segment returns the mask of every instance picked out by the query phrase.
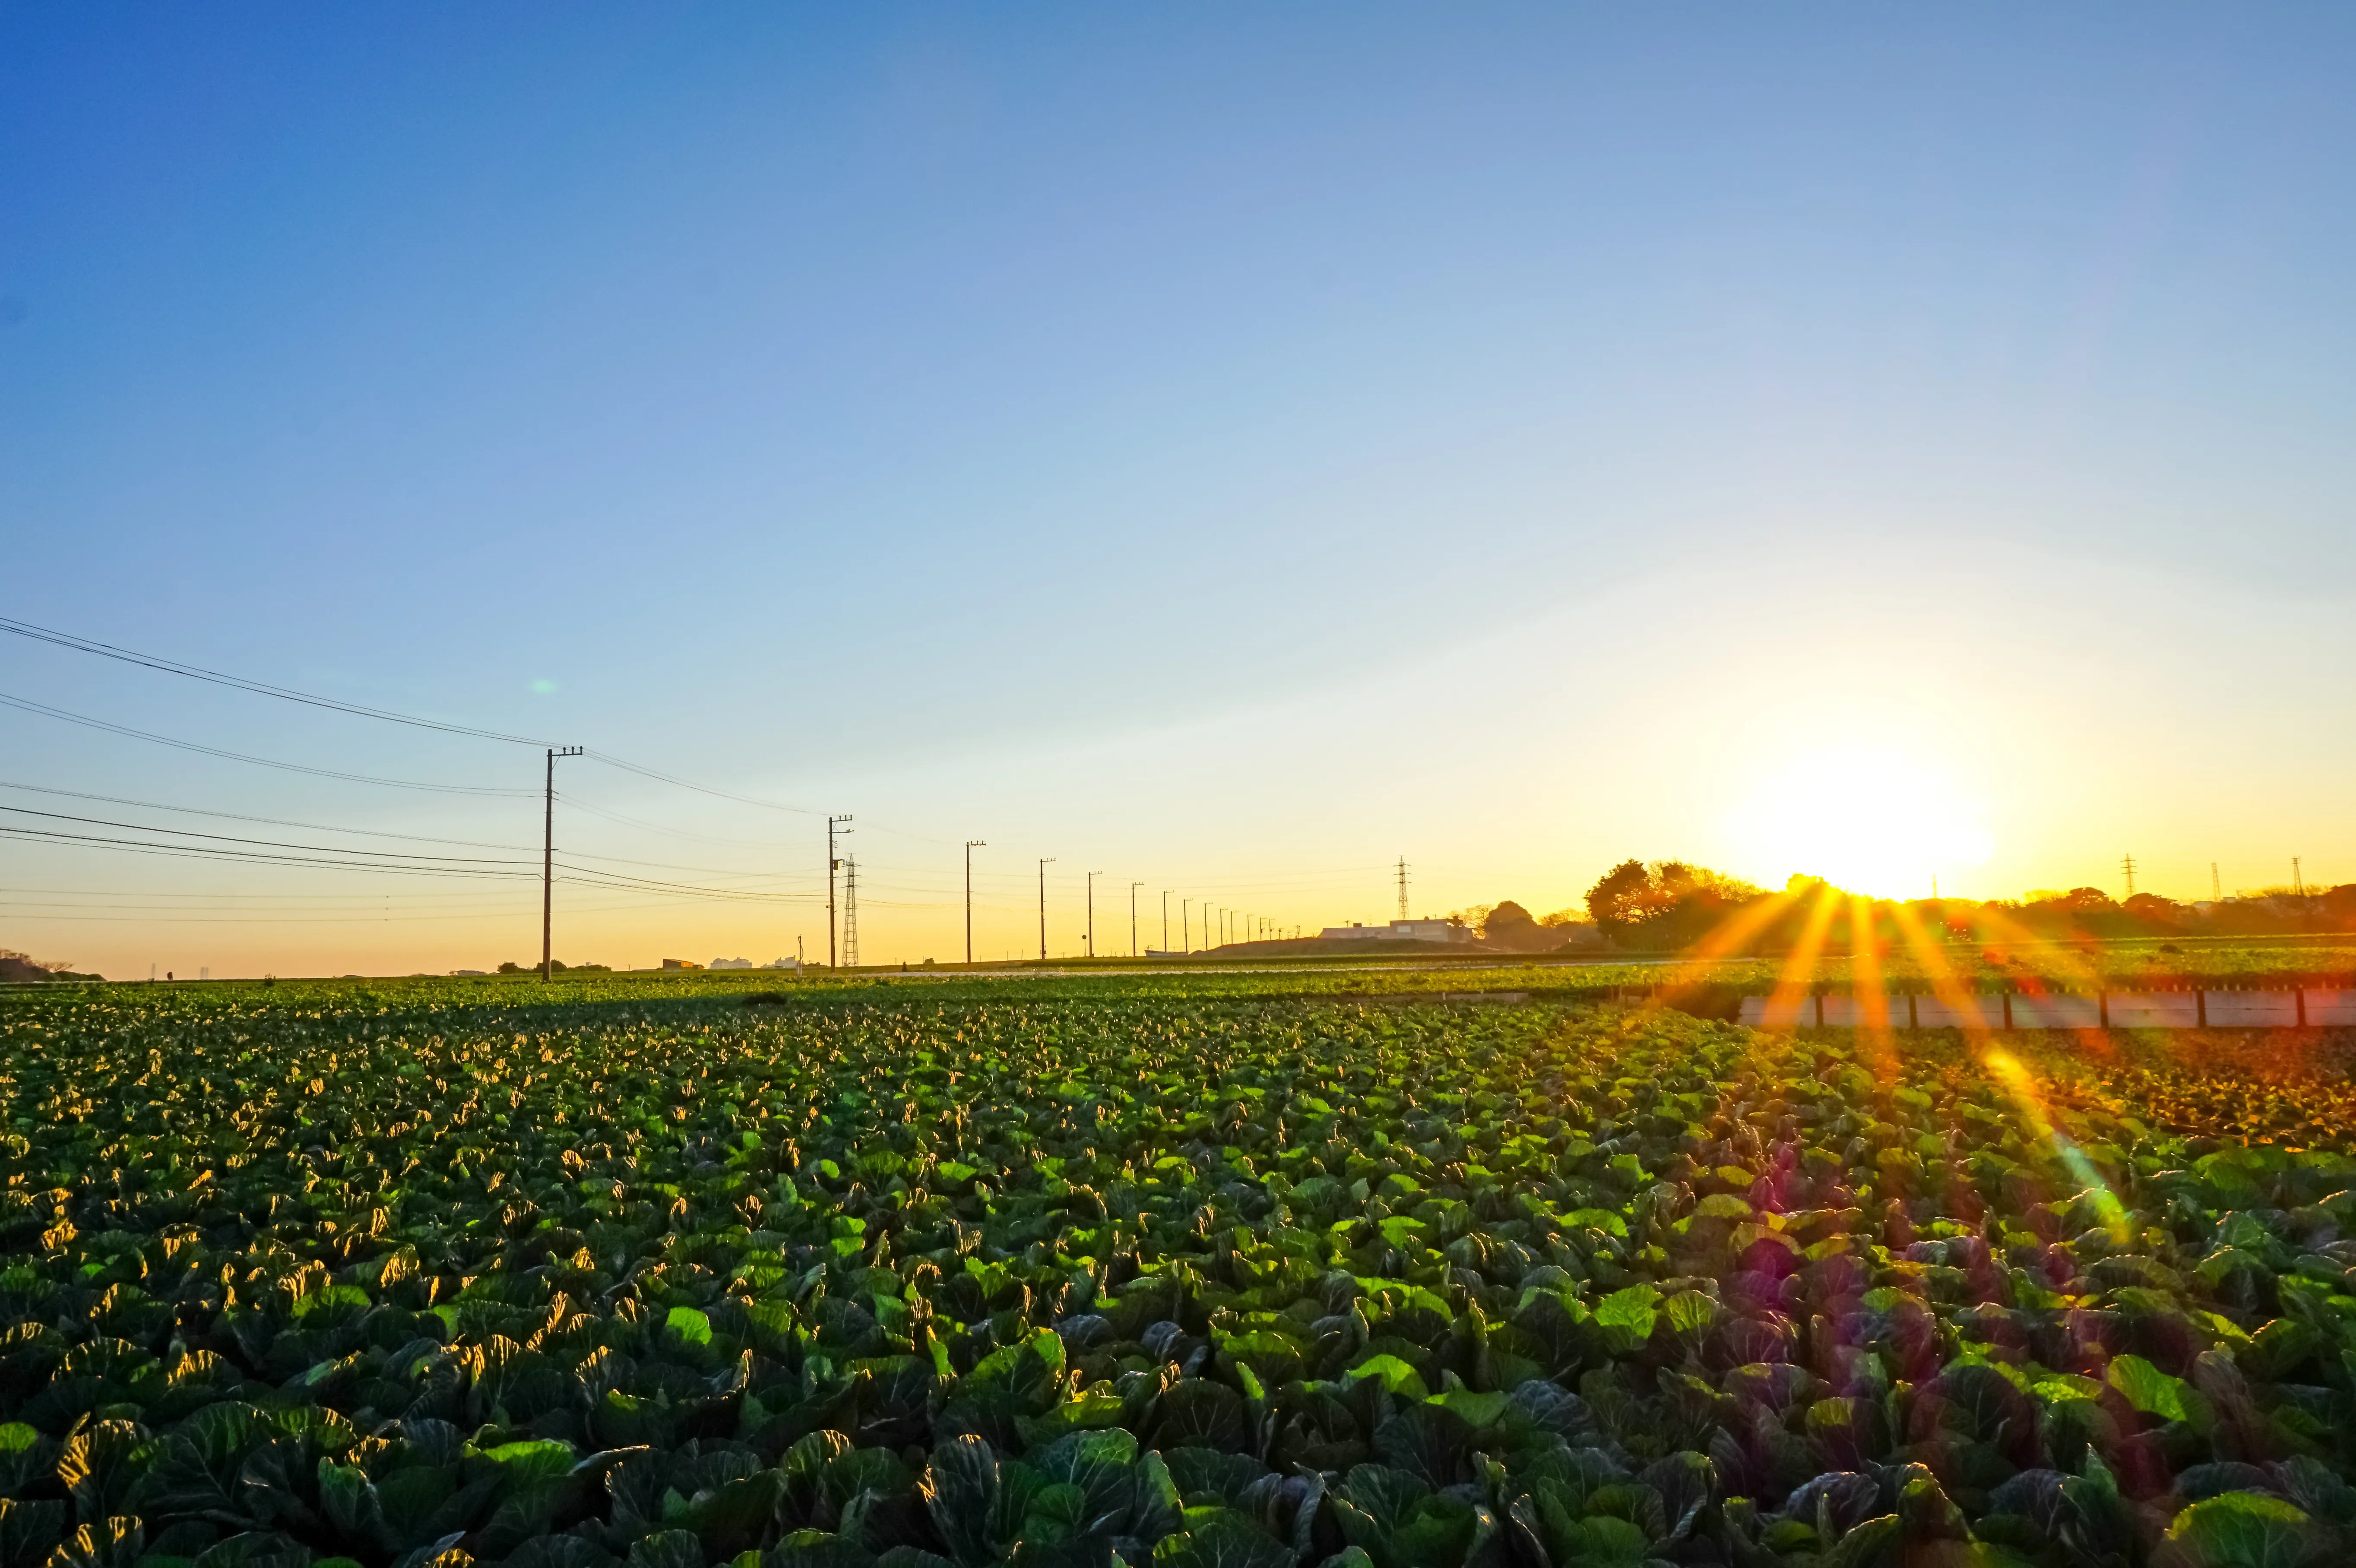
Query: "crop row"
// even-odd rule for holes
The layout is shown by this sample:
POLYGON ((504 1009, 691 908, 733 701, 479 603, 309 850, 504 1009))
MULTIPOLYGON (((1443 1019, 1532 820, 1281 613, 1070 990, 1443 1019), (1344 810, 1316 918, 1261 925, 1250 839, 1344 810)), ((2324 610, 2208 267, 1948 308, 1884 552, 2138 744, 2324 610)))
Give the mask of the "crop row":
POLYGON ((0 1563, 576 1567, 891 1563, 1409 1568, 1602 1563, 2320 1563, 2355 1557, 2356 1166, 2339 1147, 2216 1136, 2222 1106, 2261 1132, 2265 1104, 2163 1063, 2094 1064, 2060 1076, 1933 1042, 1898 1061, 1662 1012, 1161 1000, 659 1008, 583 1005, 569 1015, 342 1010, 242 995, 212 1006, 105 1001, 7 1014, 0 1057, 11 1118, 0 1169, 0 1563))

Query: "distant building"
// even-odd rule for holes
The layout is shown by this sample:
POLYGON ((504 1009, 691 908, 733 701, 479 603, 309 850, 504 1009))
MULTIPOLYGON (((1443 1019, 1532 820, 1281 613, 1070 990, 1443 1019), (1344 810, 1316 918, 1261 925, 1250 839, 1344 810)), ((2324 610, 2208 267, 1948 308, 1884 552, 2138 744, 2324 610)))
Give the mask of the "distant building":
POLYGON ((1369 926, 1356 922, 1347 925, 1323 928, 1320 933, 1321 940, 1408 940, 1446 943, 1472 941, 1472 933, 1465 925, 1445 919, 1425 918, 1393 920, 1386 925, 1369 926))
POLYGON ((714 958, 708 966, 711 970, 749 970, 755 966, 750 960, 741 957, 735 958, 714 958))
POLYGON ((660 969, 667 971, 700 971, 705 966, 693 962, 665 957, 660 964, 660 969))
POLYGON ((802 965, 801 959, 779 957, 763 967, 772 970, 800 971, 802 965))
POLYGON ((474 976, 487 975, 486 971, 476 969, 457 969, 448 972, 452 976, 474 976))

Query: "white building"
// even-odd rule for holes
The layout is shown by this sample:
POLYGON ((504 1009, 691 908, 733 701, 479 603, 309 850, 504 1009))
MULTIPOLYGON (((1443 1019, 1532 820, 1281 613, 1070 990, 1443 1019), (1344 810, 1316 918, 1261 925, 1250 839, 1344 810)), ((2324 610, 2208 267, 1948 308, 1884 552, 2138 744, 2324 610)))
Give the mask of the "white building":
POLYGON ((750 960, 743 957, 735 958, 715 958, 706 966, 712 970, 749 970, 755 966, 750 960))
POLYGON ((1445 919, 1425 918, 1393 920, 1386 925, 1369 926, 1355 922, 1348 925, 1323 928, 1319 934, 1323 940, 1410 940, 1429 942, 1469 942, 1472 935, 1467 927, 1445 919))

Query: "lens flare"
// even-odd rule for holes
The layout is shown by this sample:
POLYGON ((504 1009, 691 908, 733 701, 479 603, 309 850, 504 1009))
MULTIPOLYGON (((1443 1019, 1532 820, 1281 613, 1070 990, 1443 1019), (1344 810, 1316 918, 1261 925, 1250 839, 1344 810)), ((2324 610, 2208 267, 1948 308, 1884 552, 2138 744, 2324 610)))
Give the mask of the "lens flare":
POLYGON ((2130 1237, 2124 1207, 2100 1171, 2070 1136, 2054 1125, 2035 1075, 2008 1051, 1990 1045, 1980 1053, 1980 1060, 1991 1077, 2014 1102, 2032 1136, 2050 1144, 2060 1160, 2084 1190, 2095 1195, 2094 1206, 2114 1245, 2124 1245, 2130 1237))

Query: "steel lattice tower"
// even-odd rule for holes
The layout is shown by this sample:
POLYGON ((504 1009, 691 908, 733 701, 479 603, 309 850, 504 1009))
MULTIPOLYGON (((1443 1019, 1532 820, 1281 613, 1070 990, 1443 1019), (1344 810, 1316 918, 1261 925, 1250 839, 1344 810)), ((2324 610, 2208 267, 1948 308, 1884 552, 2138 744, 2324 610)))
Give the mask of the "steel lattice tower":
POLYGON ((855 854, 844 857, 844 882, 842 921, 842 960, 844 967, 856 967, 860 962, 859 955, 857 876, 855 854))

